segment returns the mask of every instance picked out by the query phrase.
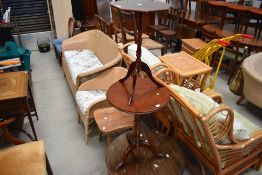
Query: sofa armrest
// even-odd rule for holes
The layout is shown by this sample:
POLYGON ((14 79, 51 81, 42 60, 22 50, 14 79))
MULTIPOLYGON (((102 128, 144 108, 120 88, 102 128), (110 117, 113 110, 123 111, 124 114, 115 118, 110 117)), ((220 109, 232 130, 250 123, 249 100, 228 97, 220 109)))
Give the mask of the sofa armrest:
POLYGON ((83 73, 77 75, 76 82, 76 87, 78 87, 84 82, 90 79, 92 79, 96 77, 109 68, 115 66, 120 62, 121 58, 115 58, 115 59, 106 64, 101 67, 97 68, 98 69, 93 70, 83 73))

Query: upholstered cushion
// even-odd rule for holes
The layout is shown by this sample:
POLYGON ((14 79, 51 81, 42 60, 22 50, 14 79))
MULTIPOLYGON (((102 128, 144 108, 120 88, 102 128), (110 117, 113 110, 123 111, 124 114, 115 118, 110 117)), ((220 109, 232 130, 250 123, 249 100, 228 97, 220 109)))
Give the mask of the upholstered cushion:
MULTIPOLYGON (((207 96, 205 94, 198 92, 182 87, 172 84, 168 85, 182 97, 188 102, 198 111, 204 116, 214 109, 219 106, 217 103, 207 96)), ((234 111, 234 115, 233 132, 236 139, 241 140, 248 139, 251 134, 256 131, 260 129, 260 127, 259 127, 238 113, 238 112, 234 111)), ((208 122, 211 123, 218 121, 218 122, 224 120, 225 116, 222 112, 217 114, 214 118, 217 121, 211 120, 208 122)), ((221 143, 227 144, 229 141, 228 139, 224 138, 221 143)), ((172 106, 178 106, 176 105, 172 104, 174 105, 172 106)), ((174 100, 171 101, 174 103, 174 100)), ((186 115, 186 113, 184 110, 183 113, 184 111, 186 115)))
MULTIPOLYGON (((161 63, 160 59, 153 54, 147 49, 145 47, 141 47, 142 52, 141 59, 144 62, 150 67, 157 64, 161 63)), ((128 46, 128 54, 134 58, 135 61, 136 55, 137 45, 135 44, 131 44, 133 45, 128 46)))
POLYGON ((45 175, 46 169, 45 154, 44 145, 42 141, 36 141, 15 146, 2 150, 0 150, 0 174, 3 175, 45 175))
POLYGON ((83 115, 88 115, 90 110, 93 105, 100 101, 102 101, 106 99, 106 95, 105 91, 97 90, 91 90, 89 91, 77 91, 75 96, 76 102, 80 111, 83 115))
POLYGON ((76 84, 76 79, 79 74, 94 70, 98 68, 103 66, 103 65, 94 53, 95 52, 93 52, 89 50, 67 50, 69 51, 65 51, 64 54, 65 60, 68 65, 70 73, 72 77, 74 84, 76 84))

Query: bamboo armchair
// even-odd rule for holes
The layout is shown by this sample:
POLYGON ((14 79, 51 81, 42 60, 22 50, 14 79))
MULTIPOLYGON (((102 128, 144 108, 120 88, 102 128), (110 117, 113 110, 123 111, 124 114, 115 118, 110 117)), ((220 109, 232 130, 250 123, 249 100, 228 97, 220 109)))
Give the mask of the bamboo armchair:
MULTIPOLYGON (((202 174, 205 174, 205 168, 207 168, 214 174, 220 175, 229 174, 238 174, 251 167, 260 170, 262 163, 262 129, 224 104, 218 105, 205 114, 199 111, 191 102, 191 101, 185 98, 186 94, 181 94, 173 88, 173 86, 162 84, 167 87, 171 96, 171 102, 168 106, 168 111, 166 118, 170 120, 171 126, 173 126, 175 131, 175 137, 183 142, 199 162, 201 168, 202 174), (235 133, 235 126, 241 122, 241 126, 245 126, 250 134, 249 137, 241 138, 237 137, 235 133)), ((166 113, 166 111, 161 117, 163 117, 166 113)), ((169 125, 165 126, 169 128, 169 125)))
POLYGON ((206 90, 202 87, 205 87, 206 80, 207 76, 204 74, 199 74, 194 76, 186 77, 180 77, 176 71, 174 69, 170 68, 163 68, 160 70, 158 69, 154 74, 154 78, 162 84, 164 84, 167 86, 170 84, 177 84, 177 85, 185 87, 189 89, 195 90, 199 89, 200 91, 204 90, 203 93, 211 98, 218 103, 222 103, 223 102, 223 98, 221 94, 218 92, 214 90, 209 90, 211 89, 206 90))
MULTIPOLYGON (((71 38, 70 38, 63 42, 62 49, 62 65, 66 79, 67 79, 68 83, 73 94, 75 94, 81 84, 86 81, 94 78, 109 68, 110 68, 119 64, 121 60, 121 55, 115 42, 103 32, 98 30, 91 30, 79 34, 71 38), (66 62, 65 59, 64 55, 65 51, 71 51, 73 50, 89 50, 93 52, 97 57, 102 64, 103 65, 98 68, 96 68, 76 75, 76 80, 74 80, 70 71, 69 66, 66 62)), ((92 67, 92 65, 88 66, 92 67)))

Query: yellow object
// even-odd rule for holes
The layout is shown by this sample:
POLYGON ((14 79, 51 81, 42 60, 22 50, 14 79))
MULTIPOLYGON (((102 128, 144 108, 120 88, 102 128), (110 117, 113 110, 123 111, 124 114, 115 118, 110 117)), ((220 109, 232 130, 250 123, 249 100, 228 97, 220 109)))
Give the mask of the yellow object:
POLYGON ((20 61, 18 60, 7 60, 9 61, 4 61, 0 62, 1 67, 2 66, 6 66, 20 63, 20 61))
POLYGON ((205 64, 210 65, 209 60, 210 57, 217 51, 222 48, 222 52, 220 56, 218 65, 215 74, 212 76, 210 73, 208 79, 210 80, 209 85, 208 87, 204 87, 205 90, 214 89, 215 82, 221 65, 224 55, 226 46, 228 46, 231 44, 230 41, 236 38, 241 37, 251 38, 253 37, 248 35, 242 34, 235 34, 235 35, 228 37, 220 39, 214 39, 212 40, 205 46, 192 55, 193 56, 198 59, 204 62, 205 64))

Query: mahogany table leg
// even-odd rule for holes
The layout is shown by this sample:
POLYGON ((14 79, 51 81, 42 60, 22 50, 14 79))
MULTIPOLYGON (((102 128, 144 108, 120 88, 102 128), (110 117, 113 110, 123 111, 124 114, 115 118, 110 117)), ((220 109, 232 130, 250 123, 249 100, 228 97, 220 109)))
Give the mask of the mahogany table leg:
POLYGON ((146 148, 151 151, 154 156, 155 157, 161 159, 166 157, 162 154, 157 152, 153 145, 148 141, 142 140, 140 137, 140 129, 139 116, 137 115, 135 115, 134 122, 134 129, 135 127, 134 133, 128 134, 126 134, 126 138, 129 144, 129 146, 124 153, 123 157, 118 165, 117 164, 116 171, 118 171, 123 167, 125 166, 127 158, 128 158, 131 153, 133 153, 134 149, 136 149, 140 147, 142 147, 146 148))
POLYGON ((37 137, 33 122, 30 110, 29 104, 27 102, 25 105, 27 116, 28 114, 28 117, 31 128, 32 129, 35 141, 39 140, 37 138, 37 137))

